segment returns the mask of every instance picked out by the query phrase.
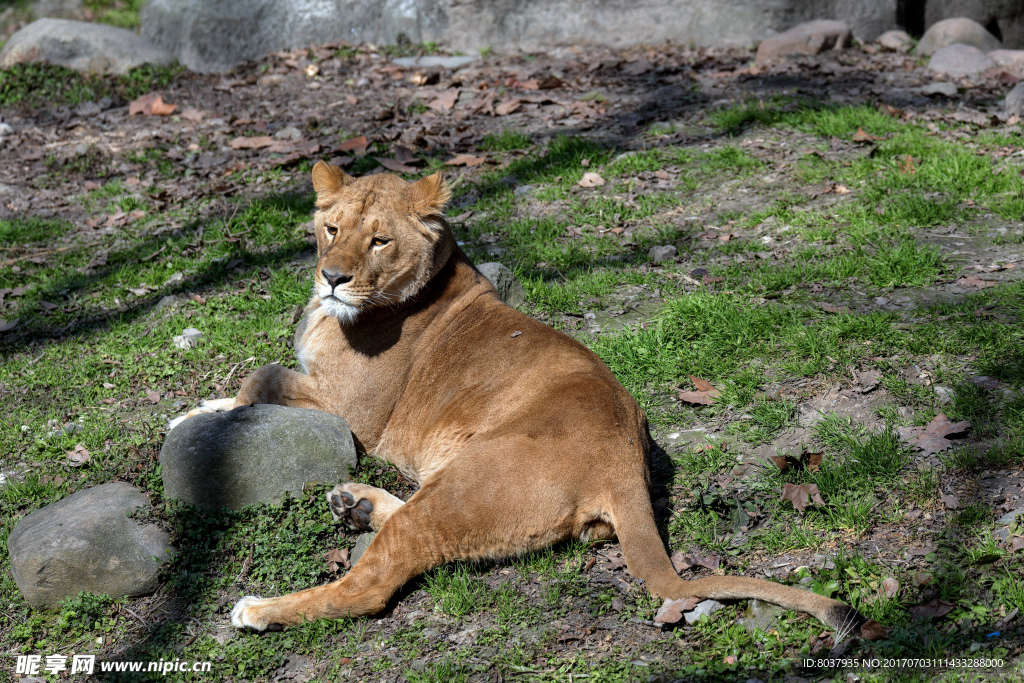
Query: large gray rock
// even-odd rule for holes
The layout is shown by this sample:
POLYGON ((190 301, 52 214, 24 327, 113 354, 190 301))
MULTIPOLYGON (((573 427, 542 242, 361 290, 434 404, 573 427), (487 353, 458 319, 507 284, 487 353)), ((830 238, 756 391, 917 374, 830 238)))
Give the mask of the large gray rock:
POLYGON ((161 451, 160 458, 165 495, 208 509, 226 507, 237 509, 256 503, 280 503, 286 492, 298 497, 307 483, 333 484, 347 478, 348 471, 356 465, 357 457, 351 433, 345 419, 316 410, 261 404, 240 407, 228 412, 203 414, 184 420, 170 432, 161 451))
POLYGON ((935 50, 929 62, 928 68, 936 72, 956 76, 964 76, 976 74, 997 66, 996 62, 986 55, 979 49, 970 45, 958 43, 935 50))
POLYGON ((816 55, 828 49, 841 49, 847 47, 852 39, 851 29, 844 22, 831 20, 816 20, 802 23, 784 32, 762 41, 757 50, 756 61, 759 65, 778 58, 794 55, 816 55))
POLYGON ((964 17, 973 20, 987 29, 1008 48, 1024 48, 1024 4, 1015 0, 928 0, 924 4, 924 24, 926 28, 940 21, 951 18, 964 17))
POLYGON ((490 262, 476 266, 482 275, 490 281, 498 291, 500 298, 510 306, 520 306, 525 300, 526 293, 524 287, 515 277, 510 269, 500 263, 490 262))
POLYGON ((77 595, 81 591, 106 594, 114 597, 146 595, 156 590, 160 565, 171 558, 170 537, 155 525, 140 523, 126 516, 134 509, 151 507, 148 498, 138 489, 125 482, 115 482, 83 490, 36 511, 21 519, 11 532, 7 542, 12 573, 19 589, 33 608, 51 608, 57 606, 64 597, 77 595))
POLYGON ((133 68, 147 64, 166 65, 173 63, 173 58, 169 53, 130 31, 106 25, 60 19, 44 18, 33 22, 15 33, 7 42, 0 53, 0 69, 7 69, 18 63, 46 62, 85 72, 124 74, 133 68))
POLYGON ((913 45, 913 40, 906 31, 896 29, 887 31, 877 38, 877 42, 879 46, 886 50, 904 53, 909 51, 913 45))
POLYGON ((204 72, 221 71, 270 51, 344 39, 353 43, 394 44, 402 33, 414 42, 435 41, 471 55, 486 47, 498 52, 535 51, 561 46, 595 45, 616 47, 659 44, 668 40, 681 44, 746 47, 805 21, 825 16, 845 22, 859 39, 869 41, 896 25, 897 0, 417 0, 293 0, 287 3, 276 0, 149 0, 140 14, 141 34, 168 50, 189 68, 204 72))
POLYGON ((937 22, 929 28, 922 37, 915 49, 915 53, 929 57, 939 49, 959 43, 972 46, 985 53, 1002 48, 1001 42, 981 25, 973 20, 961 17, 957 17, 937 22))

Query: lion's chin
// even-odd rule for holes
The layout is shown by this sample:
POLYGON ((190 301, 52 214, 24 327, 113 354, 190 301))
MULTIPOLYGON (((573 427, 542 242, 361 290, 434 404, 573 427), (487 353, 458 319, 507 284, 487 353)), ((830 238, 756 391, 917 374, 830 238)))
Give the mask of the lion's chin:
POLYGON ((332 296, 321 298, 320 302, 322 311, 327 314, 337 318, 344 324, 350 324, 355 321, 359 311, 357 307, 347 304, 332 296))

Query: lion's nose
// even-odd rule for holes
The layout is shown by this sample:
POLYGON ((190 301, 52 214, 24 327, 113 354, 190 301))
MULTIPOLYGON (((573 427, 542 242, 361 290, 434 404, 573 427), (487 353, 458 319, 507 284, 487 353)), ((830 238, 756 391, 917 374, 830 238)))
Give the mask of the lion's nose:
POLYGON ((323 276, 332 289, 342 284, 348 283, 352 278, 352 276, 333 271, 331 271, 324 269, 322 272, 323 276))

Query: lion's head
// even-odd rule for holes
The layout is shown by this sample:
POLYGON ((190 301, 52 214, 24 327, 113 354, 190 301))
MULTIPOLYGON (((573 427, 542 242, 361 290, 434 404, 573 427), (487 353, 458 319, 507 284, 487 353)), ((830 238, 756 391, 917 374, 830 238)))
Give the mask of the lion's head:
POLYGON ((318 255, 313 288, 323 311, 347 324, 355 321, 360 314, 376 308, 399 306, 420 291, 447 261, 452 249, 452 238, 442 213, 450 194, 439 172, 411 184, 394 175, 383 173, 357 179, 320 160, 313 168, 312 180, 317 195, 315 221, 318 255))

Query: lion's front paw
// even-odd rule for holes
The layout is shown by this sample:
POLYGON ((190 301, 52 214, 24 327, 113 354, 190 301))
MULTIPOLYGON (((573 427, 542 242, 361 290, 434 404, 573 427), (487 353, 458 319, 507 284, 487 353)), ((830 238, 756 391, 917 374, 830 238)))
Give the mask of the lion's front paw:
POLYGON ((268 623, 263 614, 263 605, 272 601, 253 596, 245 596, 238 601, 231 612, 231 621, 233 626, 240 629, 247 629, 255 631, 278 631, 283 629, 280 624, 268 623))
POLYGON ((377 531, 394 511, 404 504, 402 500, 381 489, 363 484, 348 482, 337 486, 325 496, 334 520, 344 519, 351 528, 360 531, 377 531))
POLYGON ((205 400, 201 402, 199 406, 183 415, 169 421, 168 426, 168 432, 172 430, 182 422, 191 417, 201 414, 228 411, 235 407, 235 398, 226 398, 224 399, 205 400))

